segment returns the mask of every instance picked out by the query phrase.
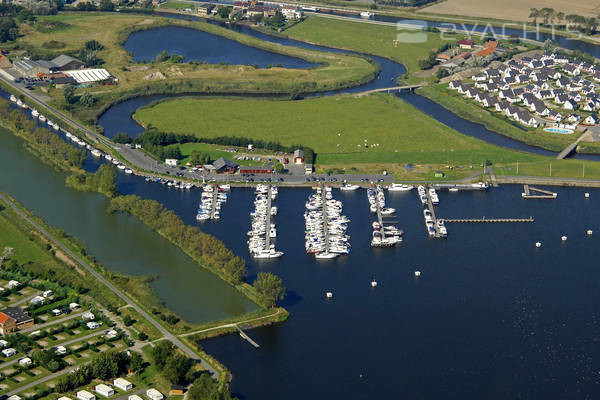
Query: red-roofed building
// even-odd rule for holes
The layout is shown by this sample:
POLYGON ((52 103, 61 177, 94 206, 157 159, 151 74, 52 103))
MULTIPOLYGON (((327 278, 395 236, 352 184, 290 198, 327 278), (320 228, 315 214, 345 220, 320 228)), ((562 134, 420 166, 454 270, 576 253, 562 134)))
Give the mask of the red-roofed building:
POLYGON ((0 332, 3 336, 16 330, 16 320, 14 319, 2 312, 0 312, 0 332))
POLYGON ((496 49, 498 45, 498 41, 487 41, 484 45, 484 49, 480 51, 476 54, 480 57, 484 57, 489 55, 493 53, 496 49))
POLYGON ((475 43, 471 40, 467 38, 464 38, 460 40, 456 43, 458 44, 460 48, 467 49, 472 49, 474 44, 475 43))

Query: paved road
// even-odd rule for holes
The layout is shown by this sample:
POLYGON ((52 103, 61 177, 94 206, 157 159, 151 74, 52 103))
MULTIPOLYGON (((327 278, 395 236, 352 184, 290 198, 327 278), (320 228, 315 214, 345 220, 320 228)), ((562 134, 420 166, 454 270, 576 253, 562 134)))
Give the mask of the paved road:
MULTIPOLYGON (((35 325, 31 327, 20 330, 21 333, 24 333, 33 331, 45 328, 46 327, 61 323, 66 321, 80 317, 80 316, 86 311, 78 313, 70 314, 67 316, 47 322, 41 324, 35 325)), ((0 199, 4 200, 4 196, 0 195, 0 199)))
POLYGON ((19 300, 15 302, 8 305, 8 306, 12 307, 17 306, 26 302, 41 294, 43 292, 37 292, 34 294, 19 300))
MULTIPOLYGON (((162 335, 185 353, 189 357, 193 359, 199 359, 198 355, 191 349, 154 319, 143 309, 135 303, 127 296, 90 266, 88 263, 75 254, 41 226, 27 215, 8 198, 0 193, 0 200, 4 201, 9 206, 45 236, 48 240, 52 242, 72 259, 89 272, 93 276, 106 286, 116 295, 146 319, 160 331, 162 335)), ((208 371, 215 379, 219 379, 219 372, 212 367, 205 360, 200 359, 201 366, 208 371)))

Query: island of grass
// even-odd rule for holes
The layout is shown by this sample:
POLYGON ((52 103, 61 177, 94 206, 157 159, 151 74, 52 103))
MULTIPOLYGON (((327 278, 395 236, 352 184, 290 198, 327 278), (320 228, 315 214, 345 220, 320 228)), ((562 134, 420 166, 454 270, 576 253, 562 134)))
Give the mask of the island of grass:
POLYGON ((62 53, 78 55, 89 40, 95 40, 102 46, 95 55, 102 61, 101 66, 117 78, 117 85, 107 86, 100 85, 76 91, 76 99, 87 90, 93 97, 94 101, 84 105, 66 100, 61 89, 50 89, 51 104, 63 110, 68 110, 81 121, 89 121, 94 119, 111 104, 129 98, 147 94, 194 92, 284 94, 321 91, 353 86, 373 80, 380 66, 362 57, 352 55, 320 52, 263 41, 226 28, 202 22, 171 19, 153 16, 144 16, 128 14, 91 12, 62 14, 39 17, 36 23, 19 25, 23 34, 17 41, 6 46, 14 56, 22 55, 37 59, 50 59, 62 53), (176 63, 169 61, 143 63, 136 63, 123 46, 129 35, 137 31, 156 28, 166 26, 179 26, 198 29, 236 41, 245 45, 305 60, 320 66, 306 69, 291 69, 274 67, 267 69, 244 65, 223 65, 195 63, 176 63))
MULTIPOLYGON (((308 99, 299 101, 223 98, 183 98, 166 100, 138 110, 133 117, 144 125, 151 125, 159 131, 178 134, 192 134, 207 140, 222 136, 246 137, 266 141, 275 141, 287 146, 299 143, 315 150, 317 154, 316 165, 322 168, 346 168, 347 173, 353 168, 364 171, 380 169, 387 165, 388 170, 402 174, 404 164, 458 166, 478 165, 487 160, 498 163, 524 162, 538 160, 538 156, 506 150, 463 135, 436 121, 397 97, 381 94, 377 94, 358 98, 350 95, 308 99)), ((412 175, 415 179, 433 177, 433 171, 426 169, 412 175)), ((195 146, 201 148, 204 144, 185 144, 188 155, 195 146)))

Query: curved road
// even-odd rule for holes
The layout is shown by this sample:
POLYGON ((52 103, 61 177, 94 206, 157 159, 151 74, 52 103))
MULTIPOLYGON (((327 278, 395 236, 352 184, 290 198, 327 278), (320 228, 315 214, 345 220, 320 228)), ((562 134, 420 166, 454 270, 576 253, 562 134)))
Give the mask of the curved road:
POLYGON ((116 287, 95 270, 85 261, 79 257, 20 209, 20 208, 4 195, 0 194, 0 200, 4 202, 14 210, 18 214, 27 221, 41 233, 50 241, 54 244, 108 288, 128 305, 135 310, 157 328, 166 339, 170 341, 181 350, 189 357, 196 360, 200 359, 200 363, 216 380, 220 376, 219 372, 216 370, 204 360, 199 358, 198 354, 191 349, 154 319, 150 315, 116 287))

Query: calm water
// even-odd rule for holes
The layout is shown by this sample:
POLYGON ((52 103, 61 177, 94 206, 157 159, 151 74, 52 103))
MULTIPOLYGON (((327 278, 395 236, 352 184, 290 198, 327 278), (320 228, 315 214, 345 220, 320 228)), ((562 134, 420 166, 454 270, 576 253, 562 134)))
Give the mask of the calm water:
MULTIPOLYGON (((103 195, 81 192, 64 187, 65 175, 44 164, 25 149, 22 141, 3 128, 0 132, 0 190, 7 192, 26 207, 52 225, 63 229, 84 242, 89 252, 109 269, 133 275, 155 275, 160 277, 152 285, 159 297, 166 301, 167 306, 191 322, 202 322, 241 314, 257 308, 234 289, 207 271, 201 268, 180 250, 166 241, 133 217, 121 214, 110 215, 106 212, 109 202, 103 195)), ((196 202, 199 196, 198 190, 185 193, 190 205, 196 202)), ((84 167, 89 170, 96 170, 98 163, 89 159, 84 167)))
POLYGON ((275 66, 280 65, 287 68, 309 68, 318 65, 310 63, 302 59, 284 55, 244 45, 236 41, 195 29, 175 26, 168 26, 154 29, 140 31, 130 35, 124 46, 126 50, 132 52, 135 61, 150 61, 155 59, 158 54, 165 50, 171 55, 176 54, 183 56, 185 61, 201 61, 213 64, 224 62, 234 65, 250 65, 255 64, 262 68, 271 65, 275 66))

